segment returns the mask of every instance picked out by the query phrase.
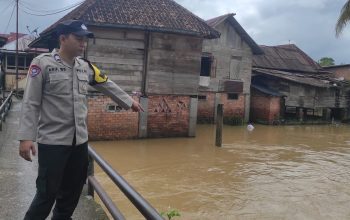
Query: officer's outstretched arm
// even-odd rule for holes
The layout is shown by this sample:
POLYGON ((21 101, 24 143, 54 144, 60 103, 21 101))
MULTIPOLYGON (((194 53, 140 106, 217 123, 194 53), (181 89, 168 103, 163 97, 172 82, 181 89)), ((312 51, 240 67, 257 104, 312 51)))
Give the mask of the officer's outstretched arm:
POLYGON ((93 71, 93 79, 91 83, 90 81, 90 85, 94 87, 97 90, 108 96, 122 107, 125 109, 129 109, 133 106, 134 100, 124 91, 117 85, 112 81, 108 79, 108 77, 104 74, 95 66, 89 62, 90 67, 93 71))

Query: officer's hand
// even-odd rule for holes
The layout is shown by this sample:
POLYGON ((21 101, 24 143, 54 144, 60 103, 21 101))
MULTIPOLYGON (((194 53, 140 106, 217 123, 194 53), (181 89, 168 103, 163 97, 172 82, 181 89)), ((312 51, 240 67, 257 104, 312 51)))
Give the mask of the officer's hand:
POLYGON ((30 153, 32 152, 33 157, 34 156, 36 155, 36 150, 33 141, 27 140, 22 140, 24 141, 20 141, 19 151, 19 155, 23 158, 28 161, 32 161, 30 153))
POLYGON ((133 101, 133 103, 131 107, 131 109, 135 112, 140 112, 140 111, 144 112, 144 110, 140 104, 141 103, 136 102, 138 101, 133 101))

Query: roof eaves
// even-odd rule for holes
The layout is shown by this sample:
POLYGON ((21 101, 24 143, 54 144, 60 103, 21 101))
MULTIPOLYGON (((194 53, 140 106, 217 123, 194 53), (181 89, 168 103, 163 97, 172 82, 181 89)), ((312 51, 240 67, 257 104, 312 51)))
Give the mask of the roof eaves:
POLYGON ((86 22, 86 25, 90 26, 99 27, 112 28, 125 29, 129 29, 138 30, 155 32, 168 33, 182 34, 187 35, 199 37, 209 38, 214 37, 215 39, 215 36, 209 35, 204 36, 200 33, 195 31, 190 31, 178 29, 163 28, 154 26, 131 25, 125 24, 103 24, 88 22, 86 22))
POLYGON ((274 90, 261 85, 258 85, 254 83, 252 83, 251 86, 259 91, 268 95, 279 97, 281 97, 286 96, 282 94, 277 91, 274 90))
MULTIPOLYGON (((285 72, 282 76, 282 73, 279 73, 273 70, 267 69, 257 68, 253 68, 253 71, 257 73, 268 75, 273 77, 282 79, 297 83, 301 84, 308 85, 321 88, 330 88, 331 86, 326 83, 320 83, 322 82, 314 83, 316 82, 310 83, 312 82, 306 82, 299 79, 297 78, 299 77, 294 76, 295 74, 287 72, 285 72), (284 74, 288 74, 287 73, 291 75, 289 77, 285 75, 284 74)), ((311 78, 315 80, 319 80, 321 81, 323 79, 319 79, 305 75, 304 78, 311 78)))
POLYGON ((252 49, 254 54, 256 55, 260 55, 265 53, 263 51, 260 47, 250 36, 238 22, 233 16, 231 16, 227 18, 231 24, 236 30, 239 34, 247 43, 252 49))

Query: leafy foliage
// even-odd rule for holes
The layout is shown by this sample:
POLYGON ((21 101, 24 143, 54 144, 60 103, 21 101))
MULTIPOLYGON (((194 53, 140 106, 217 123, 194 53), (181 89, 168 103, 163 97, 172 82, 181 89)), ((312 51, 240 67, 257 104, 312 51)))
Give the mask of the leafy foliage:
POLYGON ((163 216, 164 216, 166 215, 168 219, 169 220, 173 219, 175 217, 179 217, 181 216, 178 210, 172 209, 170 210, 169 210, 165 212, 163 212, 159 213, 163 216))
POLYGON ((344 28, 350 20, 350 0, 348 0, 344 5, 340 13, 340 15, 336 24, 336 36, 339 37, 342 32, 344 28))
POLYGON ((319 65, 323 67, 330 66, 334 65, 334 59, 329 57, 324 57, 320 59, 318 63, 319 63, 319 65))

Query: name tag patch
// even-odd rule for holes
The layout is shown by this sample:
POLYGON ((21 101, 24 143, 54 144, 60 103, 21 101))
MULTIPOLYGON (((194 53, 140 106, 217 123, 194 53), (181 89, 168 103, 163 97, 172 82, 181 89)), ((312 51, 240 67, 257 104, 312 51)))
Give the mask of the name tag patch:
POLYGON ((41 68, 39 66, 35 65, 31 65, 29 69, 29 75, 32 77, 34 77, 41 73, 41 68))

